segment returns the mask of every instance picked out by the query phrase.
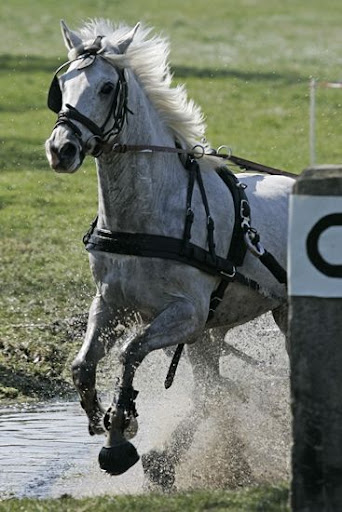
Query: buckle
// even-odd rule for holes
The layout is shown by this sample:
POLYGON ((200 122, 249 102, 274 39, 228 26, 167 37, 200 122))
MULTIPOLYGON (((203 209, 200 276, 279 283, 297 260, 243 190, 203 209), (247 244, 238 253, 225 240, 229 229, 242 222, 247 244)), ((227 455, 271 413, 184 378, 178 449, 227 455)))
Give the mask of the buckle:
POLYGON ((231 279, 235 277, 236 273, 236 269, 237 268, 233 267, 232 272, 231 274, 223 270, 220 270, 219 274, 225 277, 227 277, 231 279))

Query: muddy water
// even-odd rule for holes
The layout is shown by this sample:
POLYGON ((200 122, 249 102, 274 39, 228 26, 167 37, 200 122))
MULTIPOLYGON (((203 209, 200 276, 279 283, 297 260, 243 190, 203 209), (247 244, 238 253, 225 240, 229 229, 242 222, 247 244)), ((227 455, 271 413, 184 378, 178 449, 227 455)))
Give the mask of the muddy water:
MULTIPOLYGON (((221 361, 221 373, 234 379, 243 393, 243 399, 218 392, 216 402, 210 404, 210 416, 199 428, 192 447, 177 471, 176 484, 179 489, 233 487, 250 483, 270 482, 288 478, 290 452, 289 372, 283 339, 269 314, 243 327, 235 329, 228 334, 227 342, 248 357, 242 357, 236 352, 228 351, 221 361)), ((121 477, 110 477, 99 470, 96 458, 103 442, 101 437, 90 437, 87 432, 87 420, 77 401, 72 402, 54 402, 25 407, 0 409, 0 497, 56 497, 66 493, 78 497, 104 494, 135 493, 145 492, 144 477, 140 461, 121 477)), ((161 448, 178 422, 188 414, 191 402, 192 381, 191 372, 184 357, 181 361, 174 385, 167 391, 162 387, 170 360, 162 353, 158 352, 150 355, 138 371, 135 386, 140 391, 137 401, 139 416, 139 433, 133 441, 141 455, 153 448, 161 448)), ((100 384, 103 389, 111 389, 113 382, 109 377, 114 371, 108 359, 101 370, 100 384)))

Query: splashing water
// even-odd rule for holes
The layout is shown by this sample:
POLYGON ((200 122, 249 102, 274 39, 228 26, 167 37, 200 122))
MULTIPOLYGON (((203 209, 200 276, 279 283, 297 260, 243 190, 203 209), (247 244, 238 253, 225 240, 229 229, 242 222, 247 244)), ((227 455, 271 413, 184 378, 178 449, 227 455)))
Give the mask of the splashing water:
MULTIPOLYGON (((200 425, 189 452, 183 457, 176 473, 176 485, 179 490, 199 488, 230 488, 253 483, 278 481, 288 478, 290 453, 290 419, 288 362, 283 339, 269 314, 229 332, 225 341, 247 356, 239 358, 231 350, 221 359, 221 373, 236 382, 245 396, 244 401, 221 390, 216 390, 209 404, 209 415, 200 425)), ((140 462, 120 477, 110 477, 99 470, 97 456, 103 442, 103 437, 90 437, 87 432, 87 418, 75 398, 74 402, 53 402, 31 406, 0 409, 0 497, 56 497, 66 493, 78 497, 106 494, 139 493, 146 492, 142 467, 140 462)), ((154 448, 161 449, 180 420, 185 419, 190 410, 193 385, 191 370, 185 358, 181 359, 174 384, 168 391, 164 389, 163 384, 170 360, 161 350, 149 355, 137 372, 135 386, 140 392, 137 399, 139 430, 133 441, 141 455, 154 448)), ((100 363, 99 384, 104 404, 110 401, 116 375, 113 355, 100 363)))

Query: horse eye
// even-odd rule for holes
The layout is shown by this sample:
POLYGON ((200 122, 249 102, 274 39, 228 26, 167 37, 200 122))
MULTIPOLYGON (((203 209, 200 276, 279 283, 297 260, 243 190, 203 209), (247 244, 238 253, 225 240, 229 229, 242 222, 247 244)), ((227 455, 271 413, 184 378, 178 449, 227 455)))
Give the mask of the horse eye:
POLYGON ((114 85, 110 82, 106 82, 102 87, 100 91, 103 94, 109 94, 113 91, 114 85))

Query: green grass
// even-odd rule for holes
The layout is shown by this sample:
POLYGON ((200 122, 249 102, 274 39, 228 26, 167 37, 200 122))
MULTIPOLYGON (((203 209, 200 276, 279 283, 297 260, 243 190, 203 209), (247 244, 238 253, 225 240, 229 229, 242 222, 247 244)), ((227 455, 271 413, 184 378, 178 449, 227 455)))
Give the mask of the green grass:
MULTIPOLYGON (((92 160, 88 159, 81 170, 73 176, 57 176, 48 167, 43 146, 52 129, 55 117, 46 107, 46 95, 55 67, 67 58, 59 28, 59 19, 64 18, 73 28, 89 17, 102 16, 132 24, 140 19, 167 35, 171 43, 171 60, 176 82, 185 82, 191 98, 201 105, 207 120, 207 136, 213 146, 228 144, 236 155, 290 171, 299 172, 309 164, 309 146, 308 141, 309 77, 314 76, 321 80, 338 80, 340 76, 340 49, 339 40, 342 5, 333 0, 305 2, 290 0, 277 4, 268 0, 216 1, 212 3, 202 0, 194 3, 175 0, 170 4, 152 0, 144 2, 114 0, 78 3, 70 10, 67 0, 32 0, 29 4, 19 0, 0 5, 0 23, 2 36, 0 42, 0 210, 1 232, 0 277, 2 299, 0 309, 0 373, 0 397, 30 397, 39 394, 39 376, 48 378, 44 393, 56 384, 63 386, 71 356, 79 345, 87 309, 93 292, 86 254, 81 243, 82 236, 96 212, 96 177, 92 160), (81 326, 73 337, 70 324, 81 326)), ((317 92, 317 153, 319 162, 337 163, 341 161, 342 128, 340 123, 342 91, 320 88, 317 92)))
POLYGON ((239 491, 219 491, 209 492, 203 491, 194 493, 180 494, 168 496, 158 495, 120 496, 93 498, 78 500, 67 497, 56 500, 43 500, 39 501, 29 499, 17 500, 17 499, 0 502, 0 512, 86 512, 96 510, 96 512, 198 512, 206 511, 221 512, 284 512, 289 511, 288 504, 288 490, 284 487, 260 487, 251 489, 246 489, 239 491))

